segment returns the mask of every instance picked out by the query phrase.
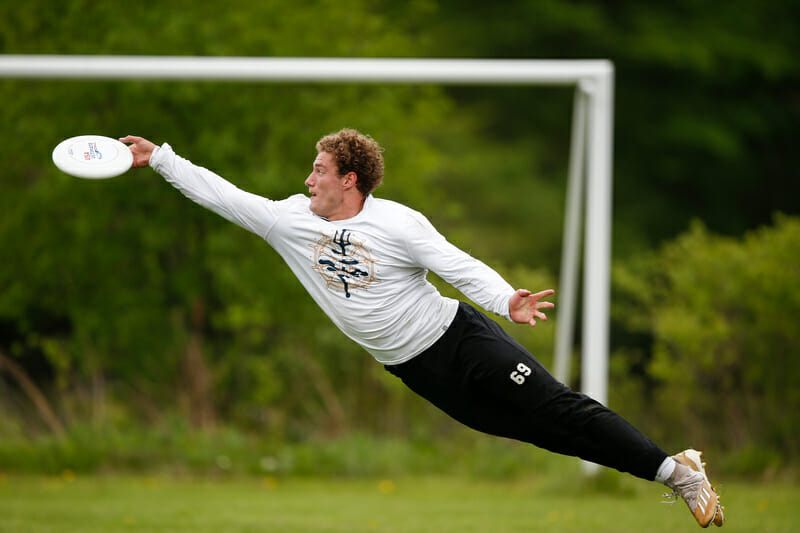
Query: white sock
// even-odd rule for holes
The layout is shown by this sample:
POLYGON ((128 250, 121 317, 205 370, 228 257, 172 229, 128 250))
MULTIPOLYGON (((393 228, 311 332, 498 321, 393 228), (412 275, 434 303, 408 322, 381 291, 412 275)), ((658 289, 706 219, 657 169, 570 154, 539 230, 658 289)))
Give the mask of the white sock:
POLYGON ((674 471, 677 463, 672 457, 666 457, 658 469, 655 477, 655 481, 663 484, 667 481, 674 471))

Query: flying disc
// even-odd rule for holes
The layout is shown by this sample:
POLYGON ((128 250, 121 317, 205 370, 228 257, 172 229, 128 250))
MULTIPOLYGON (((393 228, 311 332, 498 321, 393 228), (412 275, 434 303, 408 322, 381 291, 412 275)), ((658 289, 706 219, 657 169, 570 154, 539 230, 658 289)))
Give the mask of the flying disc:
POLYGON ((53 163, 62 171, 76 177, 91 179, 103 179, 118 176, 130 169, 133 163, 133 156, 128 146, 115 139, 98 135, 84 135, 66 139, 57 145, 52 154, 53 163))

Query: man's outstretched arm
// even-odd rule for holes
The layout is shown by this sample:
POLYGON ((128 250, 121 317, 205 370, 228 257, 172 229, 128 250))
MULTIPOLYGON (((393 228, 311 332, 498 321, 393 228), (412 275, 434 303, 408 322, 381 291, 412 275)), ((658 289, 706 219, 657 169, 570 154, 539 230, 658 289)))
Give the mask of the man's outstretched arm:
POLYGON ((166 143, 159 147, 147 139, 129 134, 119 140, 127 144, 134 158, 133 167, 140 168, 150 166, 168 182, 183 193, 186 197, 232 222, 264 238, 277 218, 276 202, 240 189, 220 176, 175 154, 171 147, 166 143))

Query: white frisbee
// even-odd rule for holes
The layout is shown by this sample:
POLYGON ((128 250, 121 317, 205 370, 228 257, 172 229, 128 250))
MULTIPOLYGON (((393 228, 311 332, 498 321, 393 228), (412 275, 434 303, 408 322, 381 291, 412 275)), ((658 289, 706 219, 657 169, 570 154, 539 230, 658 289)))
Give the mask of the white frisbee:
POLYGON ((115 177, 125 173, 133 165, 133 156, 128 146, 115 139, 98 135, 84 135, 66 139, 57 145, 52 154, 53 163, 62 171, 76 177, 92 179, 102 179, 115 177))

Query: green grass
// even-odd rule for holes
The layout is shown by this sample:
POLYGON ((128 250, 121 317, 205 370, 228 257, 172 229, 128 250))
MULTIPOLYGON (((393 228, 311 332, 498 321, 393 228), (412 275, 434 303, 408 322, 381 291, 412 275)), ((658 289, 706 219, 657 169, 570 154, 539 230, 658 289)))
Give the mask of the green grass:
MULTIPOLYGON (((18 475, 0 476, 0 531, 9 532, 202 532, 348 532, 479 532, 483 533, 528 531, 601 532, 658 532, 695 531, 699 530, 684 504, 661 505, 661 486, 614 474, 592 481, 554 478, 488 482, 468 477, 415 477, 391 479, 271 478, 198 479, 169 476, 150 477, 130 475, 76 476, 67 472, 57 477, 18 475)), ((782 532, 797 531, 800 524, 800 488, 787 484, 753 484, 737 482, 722 488, 729 519, 723 531, 751 531, 782 532)))

